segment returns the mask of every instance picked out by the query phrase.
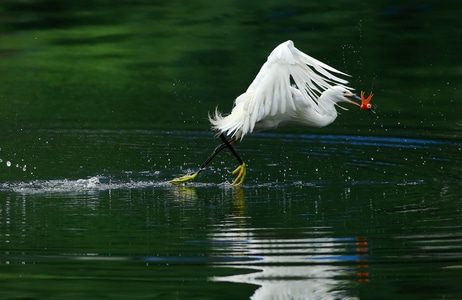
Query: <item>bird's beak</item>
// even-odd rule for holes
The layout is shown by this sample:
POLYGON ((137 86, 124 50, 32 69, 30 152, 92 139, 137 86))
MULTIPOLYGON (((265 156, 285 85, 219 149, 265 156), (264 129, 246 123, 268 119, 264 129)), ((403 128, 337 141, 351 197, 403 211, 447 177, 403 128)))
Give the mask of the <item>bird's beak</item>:
POLYGON ((350 104, 358 106, 361 106, 361 98, 355 94, 349 91, 344 93, 344 102, 350 103, 350 104))

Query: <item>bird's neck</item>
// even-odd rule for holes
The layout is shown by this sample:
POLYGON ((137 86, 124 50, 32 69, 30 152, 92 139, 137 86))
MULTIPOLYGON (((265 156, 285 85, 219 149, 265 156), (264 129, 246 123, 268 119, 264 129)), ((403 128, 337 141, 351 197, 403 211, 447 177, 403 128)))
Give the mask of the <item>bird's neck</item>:
POLYGON ((318 112, 319 110, 318 117, 320 122, 326 124, 322 126, 324 126, 328 125, 333 122, 334 122, 338 114, 336 109, 335 107, 335 103, 329 99, 329 96, 325 93, 323 93, 318 100, 318 112))
POLYGON ((313 127, 324 127, 334 122, 337 116, 337 112, 333 104, 334 103, 328 103, 319 107, 318 111, 313 110, 311 106, 304 110, 299 110, 297 114, 294 118, 295 122, 308 126, 313 127))
POLYGON ((328 125, 335 121, 335 120, 337 116, 337 112, 334 105, 330 103, 331 109, 321 109, 320 113, 318 113, 318 121, 319 127, 323 127, 328 125))
POLYGON ((338 114, 334 103, 330 101, 325 101, 327 102, 319 102, 318 105, 320 113, 323 117, 328 117, 326 118, 333 117, 335 121, 335 117, 336 118, 338 114))

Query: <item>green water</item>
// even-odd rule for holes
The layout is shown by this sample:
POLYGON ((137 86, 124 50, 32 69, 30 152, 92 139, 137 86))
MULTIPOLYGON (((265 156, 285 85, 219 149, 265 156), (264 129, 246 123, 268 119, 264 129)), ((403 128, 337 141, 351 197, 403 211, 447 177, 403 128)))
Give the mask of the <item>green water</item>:
POLYGON ((458 1, 384 4, 377 2, 288 3, 280 1, 251 2, 223 1, 217 3, 172 1, 157 5, 150 2, 6 1, 0 5, 0 181, 0 299, 448 299, 462 299, 462 228, 461 213, 462 195, 461 34, 460 5, 458 1), (207 114, 218 105, 222 111, 230 110, 233 99, 245 90, 272 49, 278 44, 291 38, 298 48, 351 75, 350 85, 358 90, 373 91, 377 115, 353 109, 342 113, 333 125, 320 129, 288 127, 247 137, 236 148, 249 167, 245 183, 237 188, 230 185, 236 163, 231 154, 224 150, 192 184, 172 187, 168 180, 196 170, 219 142, 208 129, 207 114))

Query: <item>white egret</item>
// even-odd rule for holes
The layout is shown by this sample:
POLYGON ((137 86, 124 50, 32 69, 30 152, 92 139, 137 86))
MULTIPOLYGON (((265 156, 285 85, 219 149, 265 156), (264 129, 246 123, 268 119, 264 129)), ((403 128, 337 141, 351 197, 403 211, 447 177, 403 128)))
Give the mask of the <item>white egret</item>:
POLYGON ((208 117, 213 129, 217 131, 217 135, 222 139, 223 143, 215 148, 213 152, 195 173, 171 180, 171 183, 176 184, 195 179, 199 174, 221 150, 228 147, 240 165, 231 173, 237 176, 231 184, 240 185, 243 181, 246 174, 246 166, 233 147, 234 143, 241 140, 248 134, 277 127, 286 124, 297 124, 314 127, 323 127, 332 123, 337 117, 336 105, 341 102, 345 102, 359 106, 361 105, 349 99, 360 100, 360 98, 351 92, 352 88, 345 86, 348 82, 344 79, 338 77, 337 75, 350 76, 300 51, 294 46, 293 42, 289 40, 276 47, 271 53, 255 78, 246 91, 235 100, 233 109, 230 114, 224 116, 216 109, 214 115, 208 117))

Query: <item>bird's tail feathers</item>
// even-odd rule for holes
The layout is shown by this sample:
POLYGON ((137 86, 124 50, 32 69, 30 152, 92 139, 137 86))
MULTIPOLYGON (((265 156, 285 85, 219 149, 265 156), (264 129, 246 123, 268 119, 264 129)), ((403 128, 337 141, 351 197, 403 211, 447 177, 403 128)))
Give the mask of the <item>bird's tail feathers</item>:
POLYGON ((213 130, 217 131, 218 135, 222 133, 226 135, 230 136, 239 140, 242 140, 243 136, 248 132, 242 132, 243 124, 247 121, 243 113, 237 113, 236 110, 243 109, 239 106, 235 106, 231 114, 224 116, 218 111, 218 106, 215 110, 214 114, 208 116, 210 122, 213 130))
POLYGON ((225 117, 218 111, 218 105, 215 109, 215 112, 211 115, 209 112, 208 116, 209 122, 210 122, 212 126, 211 126, 213 130, 220 131, 220 125, 225 117))

